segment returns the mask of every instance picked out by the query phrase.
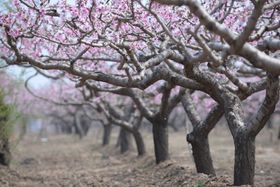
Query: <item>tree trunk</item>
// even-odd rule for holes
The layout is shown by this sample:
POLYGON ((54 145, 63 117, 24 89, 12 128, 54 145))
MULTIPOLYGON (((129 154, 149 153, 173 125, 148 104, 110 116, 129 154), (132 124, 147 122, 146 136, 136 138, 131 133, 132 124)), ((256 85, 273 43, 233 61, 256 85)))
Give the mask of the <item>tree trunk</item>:
POLYGON ((69 125, 65 123, 66 124, 59 124, 60 128, 62 132, 63 133, 68 134, 72 134, 72 126, 69 125))
POLYGON ((61 134, 62 132, 62 128, 58 123, 54 123, 55 127, 55 133, 57 134, 61 134))
POLYGON ((254 181, 255 160, 255 138, 250 136, 245 133, 240 133, 235 136, 234 140, 235 150, 235 154, 234 175, 234 185, 253 185, 254 181))
POLYGON ((187 135, 187 142, 189 142, 192 146, 192 152, 196 168, 197 172, 215 176, 215 169, 214 169, 210 151, 208 139, 208 135, 201 135, 193 132, 187 135))
POLYGON ((23 140, 23 139, 25 136, 27 132, 27 125, 28 121, 26 117, 23 117, 22 119, 22 123, 20 127, 20 131, 19 138, 20 141, 23 140))
POLYGON ((267 128, 269 129, 273 129, 273 124, 272 115, 267 122, 267 128))
POLYGON ((179 131, 178 127, 176 127, 175 123, 171 122, 173 123, 169 123, 169 126, 175 131, 173 132, 178 132, 179 131))
POLYGON ((85 135, 85 133, 82 127, 81 122, 79 118, 79 116, 75 116, 75 123, 74 121, 75 132, 79 137, 81 140, 85 135))
POLYGON ((90 125, 86 123, 82 123, 81 126, 83 130, 84 134, 85 137, 88 133, 90 128, 90 125))
POLYGON ((104 146, 108 145, 110 141, 110 137, 112 128, 112 125, 111 124, 107 124, 102 126, 104 127, 103 138, 102 145, 104 146))
POLYGON ((280 127, 279 125, 278 136, 278 140, 280 140, 280 127))
POLYGON ((10 163, 11 158, 11 154, 10 150, 9 141, 7 140, 0 140, 0 164, 3 165, 8 166, 10 163))
POLYGON ((118 148, 120 146, 121 138, 121 128, 120 128, 117 139, 115 147, 118 148))
POLYGON ((134 138, 136 143, 138 154, 138 156, 141 156, 145 154, 146 152, 145 146, 141 133, 137 130, 136 129, 133 133, 134 138))
POLYGON ((129 132, 123 128, 121 128, 120 131, 120 145, 121 153, 125 153, 126 152, 131 148, 131 136, 130 132, 129 132))
POLYGON ((158 164, 169 159, 168 142, 168 133, 167 122, 166 122, 162 120, 164 122, 159 121, 155 121, 153 124, 153 131, 154 149, 156 159, 156 163, 158 164))

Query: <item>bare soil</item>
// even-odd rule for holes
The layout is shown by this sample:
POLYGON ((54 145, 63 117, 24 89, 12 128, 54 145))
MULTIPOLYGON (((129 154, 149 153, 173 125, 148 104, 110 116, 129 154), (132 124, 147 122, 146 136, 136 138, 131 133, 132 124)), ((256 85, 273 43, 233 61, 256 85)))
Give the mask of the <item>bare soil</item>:
MULTIPOLYGON (((217 173, 217 177, 210 177, 203 174, 196 174, 191 155, 191 149, 187 144, 185 140, 185 132, 180 132, 176 133, 171 130, 169 140, 170 144, 171 160, 156 166, 154 159, 151 133, 143 132, 146 145, 147 145, 148 155, 143 157, 137 157, 135 147, 131 152, 121 155, 115 145, 116 134, 115 133, 110 145, 106 147, 102 147, 100 142, 102 131, 97 131, 93 132, 83 140, 70 136, 49 135, 47 142, 41 142, 37 136, 27 135, 24 140, 17 145, 13 151, 14 157, 10 168, 4 167, 0 167, 0 187, 58 187, 63 186, 68 187, 99 186, 117 186, 121 187, 132 186, 182 186, 199 187, 206 186, 210 187, 232 186, 233 180, 233 153, 234 149, 231 137, 227 129, 220 127, 211 132, 210 143, 214 163, 217 173)), ((256 167, 255 186, 265 187, 268 186, 275 187, 280 186, 280 142, 276 138, 276 133, 272 130, 264 130, 257 139, 256 148, 256 167)))

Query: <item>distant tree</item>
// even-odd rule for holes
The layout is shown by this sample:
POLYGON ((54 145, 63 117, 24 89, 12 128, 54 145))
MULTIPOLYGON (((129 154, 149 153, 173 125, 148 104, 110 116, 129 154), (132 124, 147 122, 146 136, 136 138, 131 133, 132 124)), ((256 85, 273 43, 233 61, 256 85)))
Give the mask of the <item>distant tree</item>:
POLYGON ((11 112, 11 107, 4 102, 4 96, 3 91, 0 91, 0 164, 8 166, 10 164, 11 158, 10 142, 10 138, 12 133, 12 125, 9 121, 10 116, 12 111, 11 112))
POLYGON ((279 125, 278 136, 278 140, 280 140, 280 127, 279 125))

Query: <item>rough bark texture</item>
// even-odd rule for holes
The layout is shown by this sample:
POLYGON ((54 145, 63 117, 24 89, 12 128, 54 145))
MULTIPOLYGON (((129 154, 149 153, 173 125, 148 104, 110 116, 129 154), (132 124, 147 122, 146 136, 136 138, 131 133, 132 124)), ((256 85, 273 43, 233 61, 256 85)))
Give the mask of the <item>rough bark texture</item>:
POLYGON ((192 152, 196 168, 198 173, 203 173, 209 175, 216 175, 211 156, 208 139, 208 136, 205 136, 193 133, 191 133, 187 135, 187 140, 192 146, 192 152))
POLYGON ((131 135, 128 131, 123 128, 121 128, 120 133, 120 147, 121 153, 124 153, 128 151, 131 147, 131 135))
POLYGON ((110 143, 110 139, 112 127, 112 125, 108 124, 107 125, 103 125, 104 128, 103 135, 102 145, 105 146, 109 144, 110 143))
POLYGON ((133 135, 136 143, 138 155, 139 156, 145 155, 146 151, 145 146, 142 135, 141 134, 138 130, 137 130, 133 132, 133 135))
POLYGON ((11 159, 11 155, 9 141, 7 140, 2 140, 0 143, 0 164, 3 165, 8 166, 10 163, 11 159))
POLYGON ((168 142, 168 132, 167 123, 163 121, 159 120, 158 120, 153 123, 153 132, 154 148, 156 160, 157 165, 158 164, 169 159, 168 142))
POLYGON ((241 107, 238 105, 241 104, 236 102, 231 109, 235 112, 230 112, 226 113, 226 115, 227 121, 231 130, 234 141, 235 149, 234 175, 234 185, 253 185, 254 181, 255 154, 255 142, 254 137, 256 136, 250 136, 248 128, 244 123, 242 118, 241 107))
POLYGON ((193 131, 187 135, 187 140, 192 146, 192 152, 196 168, 198 173, 203 173, 209 175, 215 175, 215 171, 213 165, 208 139, 208 135, 223 115, 223 108, 219 105, 213 107, 204 120, 201 120, 200 116, 196 109, 195 105, 189 92, 186 92, 186 96, 182 100, 183 107, 189 118, 191 122, 193 127, 193 131))
POLYGON ((240 133, 239 135, 234 138, 235 150, 235 154, 234 175, 234 185, 248 185, 246 184, 252 185, 254 184, 255 156, 255 138, 250 137, 246 135, 240 133))

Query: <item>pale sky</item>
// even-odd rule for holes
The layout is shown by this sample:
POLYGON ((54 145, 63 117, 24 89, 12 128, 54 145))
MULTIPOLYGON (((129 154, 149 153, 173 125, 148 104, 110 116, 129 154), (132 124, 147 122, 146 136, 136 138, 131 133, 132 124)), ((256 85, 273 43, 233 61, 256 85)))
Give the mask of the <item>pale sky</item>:
MULTIPOLYGON (((10 67, 6 68, 8 74, 12 75, 16 77, 25 80, 36 72, 35 71, 33 68, 23 68, 16 66, 8 66, 10 67)), ((49 79, 41 75, 37 75, 36 77, 32 78, 29 82, 30 85, 35 88, 40 88, 44 86, 49 85, 51 83, 49 79)))

